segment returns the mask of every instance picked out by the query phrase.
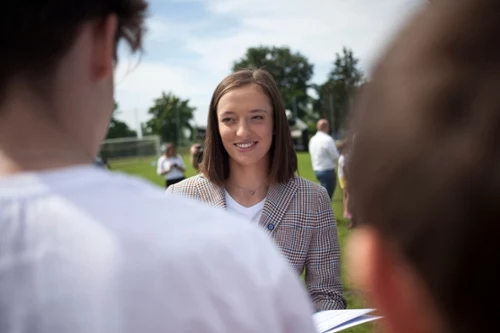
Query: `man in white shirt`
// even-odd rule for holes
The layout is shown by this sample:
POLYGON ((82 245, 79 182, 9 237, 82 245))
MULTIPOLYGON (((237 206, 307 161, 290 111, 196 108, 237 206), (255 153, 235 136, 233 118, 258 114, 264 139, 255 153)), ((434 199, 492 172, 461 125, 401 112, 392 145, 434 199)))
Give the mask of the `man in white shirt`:
POLYGON ((314 171, 317 179, 323 187, 325 187, 331 199, 332 198, 336 187, 336 175, 335 168, 339 158, 339 154, 334 139, 329 134, 329 122, 325 119, 320 119, 317 123, 317 133, 309 140, 309 152, 311 157, 312 165, 314 171))
POLYGON ((113 74, 117 42, 124 36, 133 50, 140 49, 146 5, 143 0, 94 0, 78 1, 55 0, 10 4, 8 13, 0 21, 2 43, 8 51, 1 54, 0 101, 0 332, 71 333, 240 332, 314 332, 311 307, 301 283, 267 235, 257 227, 229 214, 180 197, 170 196, 165 199, 164 191, 144 181, 119 174, 114 174, 92 165, 113 110, 113 74))

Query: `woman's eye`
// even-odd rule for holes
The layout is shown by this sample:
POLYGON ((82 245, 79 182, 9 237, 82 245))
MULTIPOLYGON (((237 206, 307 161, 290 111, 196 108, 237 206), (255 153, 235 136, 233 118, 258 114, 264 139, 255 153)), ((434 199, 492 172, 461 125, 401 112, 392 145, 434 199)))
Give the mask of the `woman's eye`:
POLYGON ((231 122, 232 120, 232 118, 223 118, 222 121, 224 123, 231 122))
POLYGON ((264 119, 262 116, 257 116, 253 117, 253 119, 261 120, 264 119))

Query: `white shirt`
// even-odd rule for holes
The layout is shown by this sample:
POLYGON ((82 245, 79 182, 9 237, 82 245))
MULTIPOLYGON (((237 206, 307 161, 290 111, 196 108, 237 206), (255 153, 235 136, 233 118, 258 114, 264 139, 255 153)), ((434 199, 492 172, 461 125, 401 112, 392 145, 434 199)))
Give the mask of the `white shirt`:
POLYGON ((336 147, 334 139, 326 133, 319 131, 309 140, 309 152, 311 157, 312 165, 314 171, 322 171, 331 170, 335 169, 339 155, 338 151, 336 147))
POLYGON ((157 174, 160 175, 164 172, 167 171, 167 172, 164 176, 166 180, 170 180, 174 179, 183 178, 185 173, 172 165, 176 164, 180 166, 185 169, 185 165, 181 156, 179 155, 172 157, 167 158, 163 155, 158 159, 157 166, 157 174))
POLYGON ((231 197, 229 193, 226 190, 225 193, 226 209, 230 212, 237 214, 252 222, 256 222, 258 223, 262 214, 263 208, 265 203, 265 199, 258 203, 250 207, 246 207, 241 205, 231 197))
POLYGON ((312 310, 305 291, 296 274, 281 256, 270 238, 257 226, 244 222, 229 213, 174 195, 165 196, 162 190, 141 180, 88 166, 46 172, 21 174, 0 179, 0 333, 30 332, 43 333, 69 332, 73 333, 202 332, 276 332, 313 333, 312 310))

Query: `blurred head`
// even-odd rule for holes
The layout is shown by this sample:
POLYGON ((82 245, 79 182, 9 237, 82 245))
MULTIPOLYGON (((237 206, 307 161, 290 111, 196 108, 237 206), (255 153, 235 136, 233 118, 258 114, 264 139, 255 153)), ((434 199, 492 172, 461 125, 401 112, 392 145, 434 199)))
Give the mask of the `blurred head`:
POLYGON ((389 47, 375 69, 372 81, 357 101, 352 131, 356 136, 349 162, 349 194, 354 202, 352 209, 361 227, 352 237, 350 244, 352 276, 360 287, 368 292, 374 304, 384 314, 387 332, 483 332, 496 326, 496 308, 488 305, 499 297, 496 268, 500 251, 499 233, 500 193, 500 47, 497 41, 500 34, 500 2, 495 0, 462 0, 458 1, 437 1, 418 14, 389 47))
POLYGON ((345 139, 341 141, 337 144, 337 149, 340 154, 346 154, 347 152, 348 144, 349 146, 347 139, 345 139))
POLYGON ((164 146, 164 155, 167 157, 176 157, 177 155, 177 153, 175 144, 171 143, 169 143, 164 146))
POLYGON ((325 119, 320 119, 317 123, 317 131, 319 131, 327 133, 329 132, 329 124, 327 120, 325 119))
POLYGON ((7 123, 18 114, 36 106, 36 118, 48 122, 62 132, 67 133, 68 139, 78 143, 91 157, 96 155, 100 142, 105 136, 114 106, 113 99, 113 72, 117 59, 117 42, 123 38, 134 51, 141 48, 143 26, 146 4, 144 0, 92 0, 78 1, 56 0, 49 1, 42 0, 28 3, 9 2, 8 13, 0 22, 0 43, 7 52, 0 52, 0 118, 7 123))
POLYGON ((190 150, 190 154, 193 155, 197 154, 201 149, 201 144, 197 143, 196 143, 192 145, 191 144, 190 150))
POLYGON ((223 185, 230 172, 230 164, 245 166, 262 164, 269 169, 269 178, 271 182, 287 182, 293 177, 297 168, 297 161, 283 104, 278 88, 272 76, 264 70, 241 70, 226 77, 216 88, 210 104, 202 170, 209 180, 219 185, 223 185))

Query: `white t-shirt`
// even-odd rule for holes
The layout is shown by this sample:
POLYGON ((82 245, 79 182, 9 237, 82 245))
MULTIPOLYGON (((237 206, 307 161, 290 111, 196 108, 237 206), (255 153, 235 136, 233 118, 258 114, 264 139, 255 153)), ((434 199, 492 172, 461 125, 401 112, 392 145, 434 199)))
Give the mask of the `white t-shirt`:
POLYGON ((258 203, 250 207, 246 207, 241 205, 231 197, 229 193, 226 190, 225 193, 226 209, 230 212, 234 213, 241 216, 250 221, 258 223, 262 214, 262 211, 265 203, 265 199, 258 203))
POLYGON ((344 155, 340 155, 338 162, 338 176, 339 178, 343 178, 344 177, 344 173, 345 157, 344 155))
POLYGON ((239 222, 240 218, 179 196, 165 195, 164 191, 144 181, 90 166, 81 166, 54 171, 23 174, 0 178, 0 333, 29 332, 45 333, 68 332, 74 333, 239 332, 315 332, 311 308, 304 289, 298 278, 266 234, 254 224, 239 222))
POLYGON ((163 155, 158 159, 157 166, 157 174, 160 175, 165 171, 168 171, 164 176, 166 180, 170 180, 174 179, 183 178, 185 173, 172 165, 176 164, 185 169, 185 165, 181 156, 179 155, 172 157, 167 158, 163 155))
POLYGON ((331 136, 323 132, 319 131, 309 140, 309 152, 311 157, 312 165, 314 171, 320 171, 333 170, 337 164, 339 158, 339 154, 335 144, 334 140, 331 136))

